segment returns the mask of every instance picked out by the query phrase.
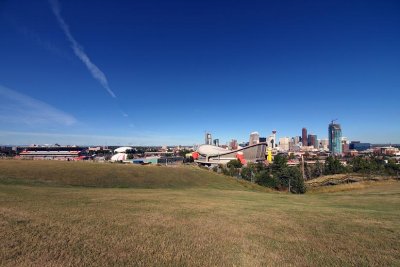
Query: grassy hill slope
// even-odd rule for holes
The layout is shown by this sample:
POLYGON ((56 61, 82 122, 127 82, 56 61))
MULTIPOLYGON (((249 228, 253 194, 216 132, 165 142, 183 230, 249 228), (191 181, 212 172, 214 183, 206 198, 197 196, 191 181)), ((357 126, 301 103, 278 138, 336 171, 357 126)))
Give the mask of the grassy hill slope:
POLYGON ((263 188, 244 181, 238 181, 231 177, 228 177, 195 167, 189 166, 172 167, 131 165, 101 163, 79 162, 45 161, 14 160, 0 160, 0 183, 7 184, 42 185, 71 186, 100 187, 141 188, 192 188, 190 187, 205 188, 234 189, 239 190, 250 188, 262 190, 263 188))
POLYGON ((247 189, 247 183, 242 184, 230 177, 226 177, 196 168, 174 168, 69 162, 0 161, 0 266, 190 266, 400 266, 400 182, 392 180, 379 182, 355 191, 298 195, 282 193, 269 193, 247 189), (115 188, 122 186, 133 188, 115 188))
POLYGON ((196 188, 174 189, 136 189, 35 186, 0 184, 0 266, 111 266, 276 266, 400 266, 400 213, 398 208, 400 204, 400 182, 390 181, 386 184, 350 192, 302 195, 276 194, 242 190, 228 190, 196 188))

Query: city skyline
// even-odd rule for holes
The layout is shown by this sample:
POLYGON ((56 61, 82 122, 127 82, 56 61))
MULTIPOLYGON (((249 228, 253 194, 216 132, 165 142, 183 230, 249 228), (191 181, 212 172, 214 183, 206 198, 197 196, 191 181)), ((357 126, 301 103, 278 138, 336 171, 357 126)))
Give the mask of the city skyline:
POLYGON ((124 4, 102 1, 21 1, 4 1, 0 5, 0 29, 4 39, 0 51, 0 144, 58 143, 76 145, 96 144, 101 145, 189 145, 203 143, 205 129, 223 144, 232 140, 247 141, 251 132, 258 131, 265 138, 276 128, 278 137, 300 136, 302 128, 322 139, 328 138, 328 123, 337 118, 349 140, 373 143, 400 143, 399 105, 400 93, 399 15, 400 5, 397 1, 374 2, 338 1, 334 3, 262 2, 241 2, 173 1, 150 1, 124 4))
MULTIPOLYGON (((221 139, 218 135, 214 140, 214 133, 210 131, 204 131, 203 136, 203 140, 196 143, 185 143, 179 142, 177 138, 181 138, 184 136, 170 136, 173 143, 152 143, 158 136, 141 136, 142 140, 140 143, 133 143, 131 137, 101 136, 77 135, 68 135, 77 142, 67 143, 59 142, 60 134, 47 134, 29 133, 21 134, 29 137, 36 136, 42 136, 47 142, 9 143, 0 143, 0 145, 52 145, 56 144, 67 145, 101 145, 105 146, 120 145, 145 146, 159 146, 170 145, 175 146, 179 145, 188 146, 204 144, 208 144, 212 145, 217 140, 218 144, 229 145, 232 140, 236 140, 239 143, 249 143, 249 135, 251 141, 254 134, 257 136, 257 140, 265 139, 266 140, 261 142, 268 142, 269 137, 273 136, 274 132, 279 133, 275 130, 268 132, 262 132, 262 135, 257 131, 249 133, 242 139, 235 136, 230 137, 230 139, 221 139), (87 138, 93 141, 88 142, 82 141, 87 138), (98 140, 98 142, 94 141, 92 140, 98 140)), ((291 140, 300 139, 299 143, 303 146, 316 146, 316 141, 320 141, 322 140, 329 141, 330 126, 329 122, 327 136, 321 136, 308 132, 306 145, 304 145, 302 135, 305 128, 302 128, 300 134, 286 135, 282 135, 276 134, 277 143, 276 144, 278 147, 280 138, 287 138, 289 142, 291 140), (311 136, 312 141, 309 140, 311 136)), ((356 139, 341 135, 338 140, 342 140, 343 137, 348 143, 355 142, 378 144, 389 144, 399 145, 400 143, 386 142, 370 142, 363 140, 356 139)), ((0 132, 0 136, 5 135, 14 135, 19 136, 18 132, 0 132)))

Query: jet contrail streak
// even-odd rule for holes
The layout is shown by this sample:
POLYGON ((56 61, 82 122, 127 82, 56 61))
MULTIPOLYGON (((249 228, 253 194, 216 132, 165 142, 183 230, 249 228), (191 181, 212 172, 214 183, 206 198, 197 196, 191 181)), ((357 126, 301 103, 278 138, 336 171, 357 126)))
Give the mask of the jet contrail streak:
POLYGON ((104 73, 92 62, 78 42, 75 39, 70 32, 68 24, 66 23, 61 15, 60 11, 60 5, 58 0, 49 0, 53 12, 56 17, 59 24, 67 38, 71 42, 71 47, 76 55, 85 65, 91 73, 92 75, 113 98, 117 98, 115 94, 111 89, 109 85, 106 77, 104 73))

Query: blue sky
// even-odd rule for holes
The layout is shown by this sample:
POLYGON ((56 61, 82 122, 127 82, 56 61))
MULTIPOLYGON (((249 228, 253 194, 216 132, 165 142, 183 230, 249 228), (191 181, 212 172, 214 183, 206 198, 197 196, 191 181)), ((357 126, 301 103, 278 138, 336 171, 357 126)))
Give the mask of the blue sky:
POLYGON ((224 143, 233 138, 243 141, 247 140, 250 132, 258 130, 263 137, 276 128, 279 137, 300 135, 302 126, 319 137, 326 138, 328 123, 337 117, 342 125, 344 135, 350 139, 379 143, 400 143, 400 1, 132 1, 41 1, 0 1, 0 144, 25 144, 36 143, 142 145, 187 144, 202 143, 205 129, 224 143))

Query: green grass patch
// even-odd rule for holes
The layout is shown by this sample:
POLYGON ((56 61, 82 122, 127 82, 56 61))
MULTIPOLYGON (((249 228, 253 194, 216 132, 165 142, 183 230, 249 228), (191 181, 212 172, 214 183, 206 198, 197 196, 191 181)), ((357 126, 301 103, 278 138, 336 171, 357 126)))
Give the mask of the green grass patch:
POLYGON ((7 184, 39 186, 41 185, 64 186, 73 186, 115 188, 190 188, 194 187, 201 188, 228 189, 235 190, 239 189, 258 190, 266 190, 261 187, 245 181, 239 181, 233 178, 218 174, 192 166, 168 167, 162 166, 150 166, 114 164, 106 163, 76 162, 52 161, 5 160, 0 160, 0 184, 7 184))

